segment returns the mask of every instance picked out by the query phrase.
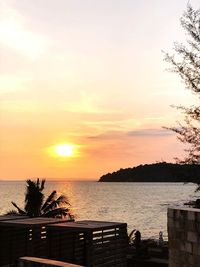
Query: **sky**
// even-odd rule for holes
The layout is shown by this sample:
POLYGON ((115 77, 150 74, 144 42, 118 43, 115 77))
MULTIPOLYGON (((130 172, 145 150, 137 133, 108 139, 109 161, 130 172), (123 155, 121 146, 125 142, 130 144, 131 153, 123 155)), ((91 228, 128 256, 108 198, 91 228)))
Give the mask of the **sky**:
MULTIPOLYGON (((170 67, 164 60, 163 51, 173 53, 173 45, 175 41, 184 42, 187 38, 180 24, 180 18, 186 8, 188 1, 182 0, 161 1, 157 0, 100 0, 0 0, 0 179, 23 179, 35 177, 41 177, 49 179, 86 179, 97 180, 101 175, 123 168, 161 161, 174 162, 175 156, 184 156, 183 145, 179 143, 175 134, 161 127, 172 126, 182 119, 182 115, 175 109, 171 108, 171 104, 188 106, 196 102, 195 98, 176 74, 166 71, 170 67), (56 152, 57 147, 68 143, 73 150, 68 155, 56 152)), ((200 8, 199 0, 191 0, 190 2, 194 8, 200 8)))

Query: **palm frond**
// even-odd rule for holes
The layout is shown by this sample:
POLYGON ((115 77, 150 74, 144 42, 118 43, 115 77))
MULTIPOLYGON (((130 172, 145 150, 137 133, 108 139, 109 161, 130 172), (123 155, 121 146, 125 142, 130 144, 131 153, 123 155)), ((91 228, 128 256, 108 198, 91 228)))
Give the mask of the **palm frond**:
MULTIPOLYGON (((62 204, 66 205, 70 205, 68 201, 66 196, 62 195, 61 196, 48 203, 47 204, 43 210, 42 211, 43 213, 47 213, 52 210, 62 206, 62 204)), ((62 207, 65 208, 67 207, 62 207)))
POLYGON ((27 185, 25 199, 25 211, 26 211, 28 216, 35 217, 40 216, 41 212, 41 207, 43 203, 44 196, 39 187, 40 182, 38 178, 36 182, 29 180, 27 180, 27 185))
POLYGON ((63 207, 61 208, 57 208, 49 211, 43 215, 41 216, 46 217, 51 217, 55 218, 58 217, 56 218, 66 217, 69 213, 69 209, 67 208, 63 208, 63 207))
POLYGON ((9 210, 5 215, 5 216, 9 215, 10 216, 18 216, 22 214, 20 214, 15 210, 9 210))
POLYGON ((57 202, 58 201, 54 200, 52 202, 47 204, 45 208, 45 209, 42 210, 43 213, 46 213, 58 207, 57 202))
POLYGON ((40 189, 40 191, 43 191, 44 190, 45 180, 46 179, 42 179, 40 189))
POLYGON ((69 205, 70 207, 70 204, 67 197, 64 195, 60 195, 62 196, 58 197, 56 201, 58 205, 63 204, 69 205))
POLYGON ((13 206, 17 209, 19 214, 24 215, 27 213, 20 208, 18 206, 15 202, 11 201, 13 202, 11 202, 13 206))
POLYGON ((45 210, 49 204, 50 205, 55 199, 56 195, 56 190, 54 190, 48 197, 43 205, 41 209, 42 211, 46 211, 45 210))
POLYGON ((36 187, 39 188, 40 184, 39 178, 37 178, 36 187))

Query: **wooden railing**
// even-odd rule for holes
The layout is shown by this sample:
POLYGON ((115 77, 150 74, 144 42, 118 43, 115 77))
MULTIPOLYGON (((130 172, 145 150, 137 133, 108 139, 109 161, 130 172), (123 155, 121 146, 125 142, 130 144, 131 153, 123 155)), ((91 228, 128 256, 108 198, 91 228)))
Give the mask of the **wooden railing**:
POLYGON ((45 267, 43 266, 48 267, 81 267, 80 265, 76 265, 64 262, 52 260, 42 258, 30 257, 22 257, 19 259, 18 266, 19 267, 45 267))

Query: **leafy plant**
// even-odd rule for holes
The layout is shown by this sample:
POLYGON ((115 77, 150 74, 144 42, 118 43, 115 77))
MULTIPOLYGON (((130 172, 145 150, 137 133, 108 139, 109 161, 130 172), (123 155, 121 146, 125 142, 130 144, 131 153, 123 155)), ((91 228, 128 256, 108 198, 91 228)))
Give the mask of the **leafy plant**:
POLYGON ((73 219, 73 215, 70 212, 70 204, 66 196, 65 195, 61 195, 57 198, 57 193, 55 190, 45 199, 44 193, 43 193, 45 182, 45 180, 40 181, 38 178, 36 181, 28 180, 26 181, 26 183, 25 204, 24 209, 21 209, 16 203, 12 201, 12 205, 16 208, 16 210, 12 210, 7 213, 7 215, 26 215, 30 217, 55 217, 53 218, 69 217, 69 219, 73 219))

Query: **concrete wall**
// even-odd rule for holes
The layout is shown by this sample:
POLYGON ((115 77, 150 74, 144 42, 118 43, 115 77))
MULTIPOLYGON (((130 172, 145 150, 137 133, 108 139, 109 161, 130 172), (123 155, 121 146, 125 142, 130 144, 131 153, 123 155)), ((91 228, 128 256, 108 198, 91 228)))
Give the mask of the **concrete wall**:
POLYGON ((200 267, 200 209, 186 208, 168 208, 168 228, 169 250, 169 267, 200 267))

